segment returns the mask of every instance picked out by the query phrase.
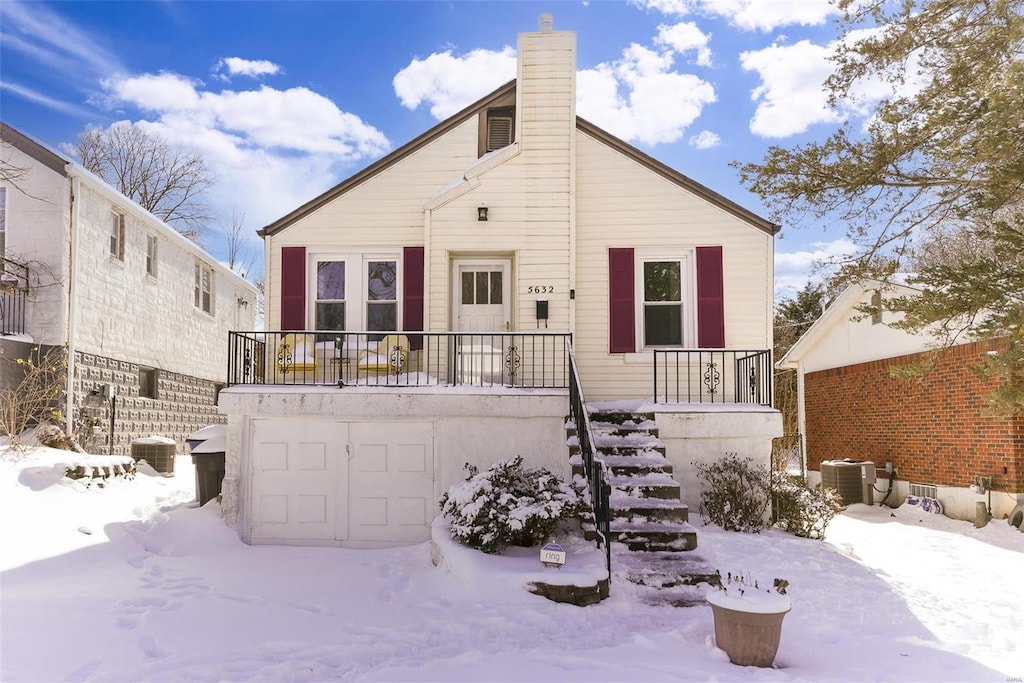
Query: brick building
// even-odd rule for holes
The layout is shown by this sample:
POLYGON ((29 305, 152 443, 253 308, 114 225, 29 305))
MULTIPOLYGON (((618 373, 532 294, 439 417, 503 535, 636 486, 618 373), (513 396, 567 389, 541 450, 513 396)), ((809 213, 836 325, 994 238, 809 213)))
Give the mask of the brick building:
MULTIPOLYGON (((880 468, 890 461, 898 474, 891 502, 903 501, 913 484, 932 486, 948 516, 973 520, 977 502, 990 502, 993 515, 1000 518, 1024 501, 1024 416, 998 415, 987 408, 986 399, 996 385, 981 380, 972 368, 998 346, 990 342, 971 342, 949 348, 932 349, 930 336, 913 334, 888 326, 892 312, 873 317, 858 313, 858 306, 878 297, 878 282, 847 288, 779 363, 780 367, 797 369, 799 381, 800 429, 804 442, 805 464, 810 481, 820 481, 821 461, 848 458, 873 461, 880 468), (974 492, 979 477, 991 477, 991 495, 974 492)), ((892 295, 912 294, 915 290, 901 286, 892 295)), ((880 481, 875 485, 884 491, 887 482, 880 481)))
MULTIPOLYGON (((0 261, 4 285, 0 291, 0 346, 6 359, 23 357, 37 347, 44 353, 51 349, 67 353, 67 382, 61 406, 67 428, 91 451, 127 454, 133 439, 154 434, 173 438, 183 450, 185 436, 201 426, 223 421, 216 408, 217 393, 225 381, 227 370, 227 330, 254 326, 256 289, 188 239, 78 165, 4 124, 0 124, 3 160, 20 173, 0 182, 0 261)), ((0 382, 17 382, 17 373, 2 372, 0 382)))

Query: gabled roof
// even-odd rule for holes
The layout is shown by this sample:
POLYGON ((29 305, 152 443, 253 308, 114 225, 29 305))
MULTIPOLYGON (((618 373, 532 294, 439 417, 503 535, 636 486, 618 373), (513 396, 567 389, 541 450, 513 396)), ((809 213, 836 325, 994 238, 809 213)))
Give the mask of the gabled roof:
POLYGON ((775 365, 779 368, 796 368, 798 363, 818 342, 835 325, 850 319, 855 312, 855 308, 868 291, 894 291, 900 296, 908 296, 920 293, 920 289, 896 283, 884 283, 877 280, 871 279, 849 285, 829 305, 822 315, 812 324, 775 365))
MULTIPOLYGON (((516 93, 516 80, 514 79, 442 122, 318 196, 258 231, 259 235, 265 237, 280 231, 400 161, 472 117, 505 100, 516 93)), ((777 234, 782 227, 763 218, 677 171, 595 125, 577 116, 576 129, 584 132, 656 173, 770 235, 777 234)))
POLYGON ((297 220, 311 213, 405 158, 454 128, 516 92, 516 81, 514 79, 496 90, 431 128, 424 133, 371 164, 330 189, 256 232, 263 237, 278 232, 297 220))
POLYGON ((5 123, 0 122, 0 138, 20 151, 61 176, 67 177, 66 167, 69 161, 59 156, 52 151, 23 134, 16 129, 5 123))

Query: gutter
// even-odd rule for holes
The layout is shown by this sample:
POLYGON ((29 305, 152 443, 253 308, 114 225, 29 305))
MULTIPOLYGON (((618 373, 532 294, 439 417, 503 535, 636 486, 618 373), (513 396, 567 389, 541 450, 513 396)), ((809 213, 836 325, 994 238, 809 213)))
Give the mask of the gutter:
POLYGON ((77 293, 77 262, 80 214, 79 210, 80 178, 74 174, 71 178, 71 206, 69 226, 70 232, 69 277, 68 298, 67 356, 67 376, 65 422, 65 430, 68 437, 73 439, 74 413, 74 387, 76 351, 76 308, 75 304, 77 293))

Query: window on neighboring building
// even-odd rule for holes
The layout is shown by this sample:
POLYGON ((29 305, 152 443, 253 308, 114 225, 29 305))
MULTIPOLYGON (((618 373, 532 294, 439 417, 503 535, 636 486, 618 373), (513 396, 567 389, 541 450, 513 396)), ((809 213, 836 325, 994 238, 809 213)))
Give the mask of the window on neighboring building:
POLYGON ((6 187, 0 187, 0 257, 4 256, 6 252, 6 187))
POLYGON ((685 263, 682 259, 672 260, 643 261, 642 265, 643 347, 684 346, 684 295, 686 288, 684 283, 685 263))
POLYGON ((139 397, 154 399, 158 398, 158 382, 159 372, 157 369, 139 366, 139 397))
POLYGON ((117 212, 111 212, 110 217, 110 255, 119 260, 124 260, 125 224, 125 219, 124 215, 117 212))
POLYGON ((195 306, 203 311, 212 315, 214 311, 213 304, 213 272, 211 267, 204 263, 197 261, 195 265, 195 277, 194 300, 195 306))
POLYGON ((317 330, 331 330, 342 331, 346 329, 346 260, 332 260, 317 262, 315 316, 315 325, 317 330))
POLYGON ((154 235, 147 235, 147 241, 146 264, 146 271, 148 275, 156 277, 157 273, 157 260, 158 238, 154 235))

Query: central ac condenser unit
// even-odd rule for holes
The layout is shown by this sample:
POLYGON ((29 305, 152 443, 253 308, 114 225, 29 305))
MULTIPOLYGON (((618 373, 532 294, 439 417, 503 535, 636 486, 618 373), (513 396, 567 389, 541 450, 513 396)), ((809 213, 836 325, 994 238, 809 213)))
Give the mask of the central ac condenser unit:
POLYGON ((856 503, 874 504, 873 487, 876 481, 875 474, 875 464, 869 461, 865 462, 846 460, 835 460, 831 461, 822 461, 820 470, 822 486, 838 490, 843 505, 848 505, 856 503))

